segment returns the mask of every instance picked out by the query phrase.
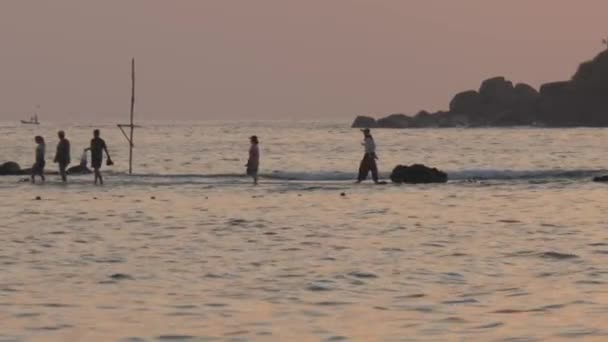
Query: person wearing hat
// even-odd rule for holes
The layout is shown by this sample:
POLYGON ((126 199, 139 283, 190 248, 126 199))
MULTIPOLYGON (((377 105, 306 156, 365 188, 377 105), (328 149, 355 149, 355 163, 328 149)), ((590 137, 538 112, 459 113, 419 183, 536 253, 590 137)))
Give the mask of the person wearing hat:
POLYGON ((254 182, 254 186, 258 184, 258 174, 260 154, 258 145, 259 143, 258 137, 254 135, 250 137, 251 146, 249 150, 249 157, 248 161, 246 165, 247 169, 246 170, 247 175, 252 177, 254 182))
POLYGON ((359 173, 357 183, 359 183, 366 179, 370 170, 372 173, 372 178, 375 184, 379 184, 378 174, 378 170, 376 162, 377 157, 376 152, 376 146, 374 140, 372 136, 369 127, 361 130, 364 135, 364 140, 362 143, 365 149, 365 153, 363 158, 360 164, 359 173))

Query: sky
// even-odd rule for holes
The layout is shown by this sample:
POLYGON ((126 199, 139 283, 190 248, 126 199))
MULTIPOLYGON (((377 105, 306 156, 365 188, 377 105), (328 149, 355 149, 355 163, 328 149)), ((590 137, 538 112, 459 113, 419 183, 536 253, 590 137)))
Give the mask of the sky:
POLYGON ((459 91, 477 88, 483 79, 500 75, 516 82, 525 82, 537 87, 542 83, 570 78, 579 63, 593 57, 602 50, 602 39, 608 36, 608 0, 509 0, 175 0, 0 0, 0 120, 15 120, 29 116, 39 106, 40 119, 53 120, 104 121, 128 117, 130 96, 130 59, 135 56, 137 65, 137 93, 136 116, 140 120, 267 119, 350 119, 357 115, 383 116, 392 113, 414 114, 421 109, 432 111, 447 109, 452 96, 459 91))

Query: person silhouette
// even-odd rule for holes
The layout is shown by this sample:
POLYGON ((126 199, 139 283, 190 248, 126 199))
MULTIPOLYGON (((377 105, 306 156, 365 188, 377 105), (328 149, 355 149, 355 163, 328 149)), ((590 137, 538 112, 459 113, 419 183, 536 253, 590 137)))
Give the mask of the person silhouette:
POLYGON ((59 131, 58 134, 59 142, 57 146, 56 154, 54 160, 54 162, 58 164, 59 168, 59 172, 62 180, 65 184, 67 181, 67 166, 71 163, 70 156, 70 144, 69 140, 65 138, 65 131, 59 131))
POLYGON ((250 137, 251 145, 249 151, 249 156, 248 161, 246 165, 247 169, 246 171, 247 175, 253 178, 254 185, 258 185, 258 174, 260 157, 259 146, 259 142, 258 137, 254 135, 250 137))
POLYGON ((35 152, 35 162, 33 166, 32 165, 31 182, 35 185, 35 178, 38 174, 43 182, 45 182, 44 170, 45 164, 45 153, 46 149, 45 142, 42 136, 36 136, 34 140, 37 144, 35 152))
POLYGON ((93 133, 93 138, 90 143, 91 159, 91 166, 94 170, 94 179, 95 184, 103 185, 103 178, 100 171, 103 163, 103 152, 105 151, 107 158, 107 165, 113 165, 112 161, 105 142, 100 136, 100 129, 95 129, 93 133))
POLYGON ((376 162, 377 157, 376 152, 376 146, 373 137, 369 128, 364 128, 366 129, 361 130, 364 135, 364 140, 362 144, 365 150, 364 156, 360 163, 359 172, 358 176, 357 183, 361 183, 363 181, 367 178, 370 171, 371 171, 374 183, 379 184, 378 174, 378 170, 376 162))

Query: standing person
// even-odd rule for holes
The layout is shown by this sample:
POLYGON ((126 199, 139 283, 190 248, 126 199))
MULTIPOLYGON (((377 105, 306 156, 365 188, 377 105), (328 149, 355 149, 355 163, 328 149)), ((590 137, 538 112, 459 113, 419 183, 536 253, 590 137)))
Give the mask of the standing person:
POLYGON ((357 183, 359 183, 366 179, 370 170, 371 170, 374 183, 379 184, 378 175, 378 170, 376 162, 377 157, 376 152, 376 147, 375 142, 372 136, 369 128, 367 128, 362 130, 364 136, 364 140, 362 143, 365 149, 365 153, 363 158, 360 164, 359 173, 357 183))
POLYGON ((70 144, 69 140, 65 138, 65 131, 58 131, 59 142, 57 146, 56 154, 54 160, 55 163, 58 163, 59 167, 59 172, 61 176, 63 182, 66 183, 67 181, 67 167, 70 163, 70 144))
POLYGON ((44 170, 45 164, 45 142, 42 136, 36 136, 34 141, 38 144, 35 150, 35 162, 32 168, 31 180, 32 184, 35 184, 35 175, 39 175, 43 183, 45 182, 44 170))
POLYGON ((254 186, 258 184, 258 174, 260 154, 259 149, 259 142, 258 137, 254 135, 250 137, 251 145, 249 151, 249 158, 246 166, 247 168, 246 172, 248 176, 252 177, 254 182, 254 186))
POLYGON ((103 185, 103 178, 100 172, 100 169, 103 163, 103 152, 105 151, 107 158, 107 165, 113 165, 112 161, 105 142, 100 136, 100 131, 96 128, 93 133, 94 136, 90 143, 91 159, 91 165, 94 170, 95 180, 95 184, 97 185, 99 180, 100 185, 103 185))

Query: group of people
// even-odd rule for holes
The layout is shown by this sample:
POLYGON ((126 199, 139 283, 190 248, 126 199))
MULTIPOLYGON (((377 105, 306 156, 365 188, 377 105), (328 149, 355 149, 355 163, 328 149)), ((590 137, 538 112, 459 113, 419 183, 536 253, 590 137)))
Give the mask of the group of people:
MULTIPOLYGON (((371 171, 373 183, 380 184, 377 163, 378 157, 376 153, 376 144, 369 128, 361 130, 365 137, 362 143, 364 147, 364 155, 360 165, 356 183, 360 183, 366 179, 371 171)), ((251 144, 249 152, 249 158, 246 166, 247 170, 246 173, 253 178, 254 185, 258 185, 258 174, 260 155, 259 146, 259 141, 257 136, 251 136, 250 139, 251 144)))
MULTIPOLYGON (((88 150, 91 154, 91 164, 95 177, 95 184, 99 184, 103 185, 103 178, 100 171, 103 163, 103 151, 107 157, 107 165, 113 165, 106 143, 100 136, 100 132, 97 128, 93 133, 93 138, 90 143, 90 147, 84 149, 84 155, 81 159, 80 172, 87 170, 86 163, 87 163, 86 156, 88 150)), ((358 184, 367 178, 371 170, 373 182, 379 184, 378 173, 376 147, 375 142, 369 129, 363 129, 364 139, 362 143, 365 151, 364 156, 360 164, 357 182, 358 184)), ((58 134, 59 141, 57 145, 54 162, 58 164, 59 173, 63 182, 67 182, 68 166, 71 162, 70 153, 70 142, 66 137, 64 131, 59 131, 58 134)), ((253 184, 258 185, 258 173, 260 160, 259 139, 255 135, 250 137, 250 142, 249 157, 246 166, 246 174, 253 178, 253 184)), ((35 155, 35 162, 32 168, 31 180, 34 184, 38 175, 44 183, 45 154, 46 148, 43 136, 36 136, 35 141, 37 145, 35 155)))
MULTIPOLYGON (((91 154, 91 165, 94 171, 95 180, 95 184, 103 184, 103 178, 100 171, 103 163, 103 156, 104 150, 107 157, 107 165, 112 165, 113 163, 104 140, 100 136, 100 132, 97 128, 93 133, 93 138, 90 143, 89 147, 84 149, 84 158, 81 158, 80 170, 87 170, 86 163, 86 154, 89 150, 91 154)), ((56 152, 53 161, 58 164, 59 174, 63 182, 67 183, 68 167, 71 162, 71 148, 70 141, 67 139, 64 131, 59 131, 58 134, 59 141, 56 148, 56 152)), ((46 163, 46 145, 43 136, 36 136, 34 140, 37 144, 35 152, 35 162, 32 168, 31 180, 34 184, 36 180, 36 176, 39 176, 43 183, 46 179, 44 174, 44 170, 46 163)))

